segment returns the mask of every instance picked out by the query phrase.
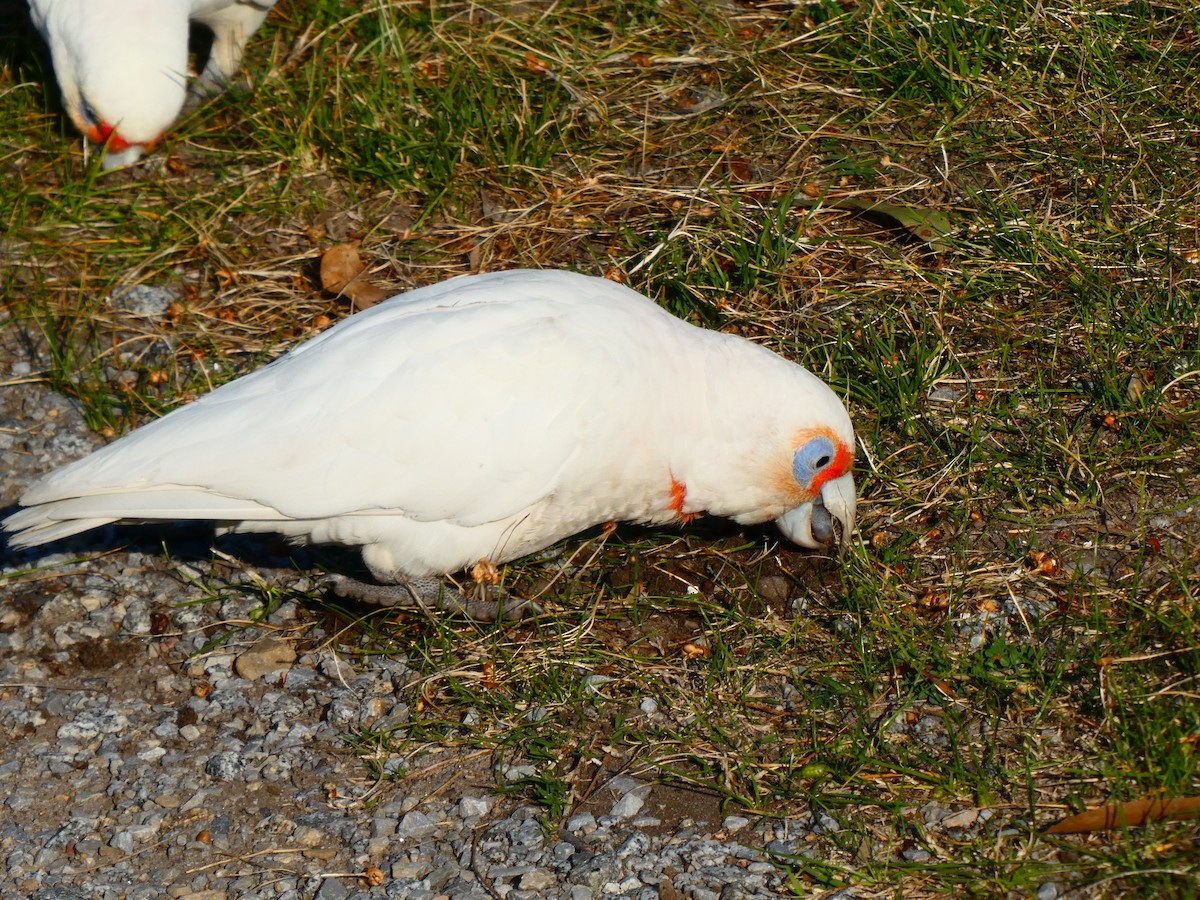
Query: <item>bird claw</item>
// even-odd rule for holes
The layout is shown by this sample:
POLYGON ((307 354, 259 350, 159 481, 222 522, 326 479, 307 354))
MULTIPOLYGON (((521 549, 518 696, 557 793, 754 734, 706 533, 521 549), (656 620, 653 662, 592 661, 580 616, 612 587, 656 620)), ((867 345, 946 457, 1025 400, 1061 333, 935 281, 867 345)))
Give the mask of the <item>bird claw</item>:
POLYGON ((468 597, 455 587, 433 578, 412 579, 390 585, 370 584, 340 575, 332 575, 326 582, 337 596, 384 607, 419 608, 428 612, 434 609, 452 613, 461 613, 475 620, 487 622, 518 620, 530 614, 537 615, 542 612, 541 606, 530 600, 508 596, 487 597, 492 586, 477 585, 479 596, 468 597))

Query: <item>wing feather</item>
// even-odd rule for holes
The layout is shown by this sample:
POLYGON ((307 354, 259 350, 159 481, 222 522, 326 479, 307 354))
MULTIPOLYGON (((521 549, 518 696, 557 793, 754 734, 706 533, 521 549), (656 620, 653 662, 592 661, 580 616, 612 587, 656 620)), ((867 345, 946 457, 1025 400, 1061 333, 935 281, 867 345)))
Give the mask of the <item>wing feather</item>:
POLYGON ((37 483, 20 501, 35 508, 17 513, 5 526, 26 530, 21 545, 47 540, 37 517, 56 520, 73 515, 88 523, 121 519, 318 519, 388 510, 416 520, 475 525, 518 515, 555 490, 577 456, 605 437, 639 376, 639 366, 678 322, 638 295, 606 283, 603 297, 595 297, 595 281, 571 273, 521 273, 462 282, 456 279, 397 298, 358 315, 258 371, 229 384, 37 483))

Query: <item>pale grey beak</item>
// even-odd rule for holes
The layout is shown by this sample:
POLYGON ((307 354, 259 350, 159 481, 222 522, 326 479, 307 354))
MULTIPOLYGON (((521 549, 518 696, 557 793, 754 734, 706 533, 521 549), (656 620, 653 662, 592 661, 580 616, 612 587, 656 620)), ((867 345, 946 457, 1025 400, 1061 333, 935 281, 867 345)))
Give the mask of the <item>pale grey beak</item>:
POLYGON ((847 474, 824 485, 817 500, 792 509, 776 520, 779 527, 787 538, 798 545, 814 549, 826 546, 834 537, 832 519, 837 519, 841 524, 841 548, 843 552, 855 527, 856 492, 852 474, 847 474))
POLYGON ((144 154, 144 148, 139 145, 133 145, 120 152, 104 154, 102 161, 102 168, 107 171, 131 165, 139 160, 144 154))

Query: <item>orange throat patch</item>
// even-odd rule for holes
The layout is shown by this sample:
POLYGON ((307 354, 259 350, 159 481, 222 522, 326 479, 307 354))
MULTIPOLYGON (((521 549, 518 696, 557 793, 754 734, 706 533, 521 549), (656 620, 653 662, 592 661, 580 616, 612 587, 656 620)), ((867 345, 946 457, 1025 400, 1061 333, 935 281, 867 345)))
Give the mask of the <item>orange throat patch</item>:
POLYGON ((702 513, 696 512, 684 512, 683 508, 686 498, 686 485, 672 477, 671 486, 671 502, 669 507, 675 514, 678 521, 685 524, 699 517, 702 513))

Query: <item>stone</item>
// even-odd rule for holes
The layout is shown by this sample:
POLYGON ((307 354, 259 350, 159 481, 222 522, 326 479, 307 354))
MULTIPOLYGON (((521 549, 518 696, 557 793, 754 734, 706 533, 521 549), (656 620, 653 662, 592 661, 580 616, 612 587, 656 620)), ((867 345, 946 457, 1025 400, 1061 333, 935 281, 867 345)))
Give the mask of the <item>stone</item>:
POLYGON ((485 815, 490 811, 491 805, 490 801, 486 798, 480 798, 465 796, 459 800, 458 812, 461 818, 481 817, 485 815))
POLYGON ((521 876, 517 886, 519 890, 538 891, 543 891, 553 886, 557 880, 554 874, 547 869, 536 868, 521 876))
POLYGON ((417 810, 413 810, 407 813, 400 822, 397 831, 398 836, 402 838, 417 839, 423 838, 432 834, 437 830, 437 826, 429 817, 417 810))
POLYGON ((133 852, 134 846, 134 835, 128 831, 122 831, 115 834, 109 841, 109 845, 122 853, 128 854, 133 852))
POLYGON ((781 606, 788 602, 793 592, 792 583, 785 577, 781 575, 768 575, 760 579, 757 585, 757 590, 760 597, 767 602, 781 606))
POLYGON ((122 733, 129 728, 129 720, 123 713, 106 710, 86 710, 73 721, 65 724, 58 729, 57 736, 60 740, 81 742, 85 743, 102 735, 122 733))
POLYGON ((127 311, 139 316, 154 318, 163 316, 172 304, 180 299, 182 295, 178 288, 172 288, 142 284, 116 286, 105 300, 111 308, 127 311))
POLYGON ((218 781, 233 781, 242 779, 244 770, 244 762, 241 754, 231 751, 222 751, 211 756, 205 766, 206 774, 218 781))
POLYGON ((289 668, 298 658, 292 643, 271 637, 260 640, 236 658, 233 670, 241 677, 251 681, 260 679, 269 673, 289 668))
POLYGON ((325 839, 325 833, 320 829, 311 825, 302 825, 297 827, 292 836, 294 843, 300 847, 310 849, 318 847, 325 839))
POLYGON ((630 818, 638 813, 644 805, 645 801, 642 796, 639 796, 639 792, 631 791, 620 798, 612 807, 611 814, 615 819, 625 819, 630 818))
POLYGON ((331 652, 322 655, 318 664, 319 672, 331 681, 344 686, 348 685, 355 679, 356 675, 354 668, 347 662, 331 652))
POLYGON ((730 815, 725 818, 722 823, 722 828, 726 831, 731 833, 739 831, 743 829, 749 825, 750 820, 744 816, 734 815, 730 815))
POLYGON ((947 829, 963 829, 972 827, 979 818, 979 810, 975 809, 966 809, 955 813, 941 820, 940 827, 947 829))
POLYGON ((566 830, 572 833, 579 833, 588 834, 595 830, 597 826, 596 820, 593 814, 589 812, 580 812, 569 817, 566 823, 566 830))
POLYGON ((343 879, 335 877, 324 878, 321 886, 314 895, 314 900, 344 900, 351 895, 343 879))

